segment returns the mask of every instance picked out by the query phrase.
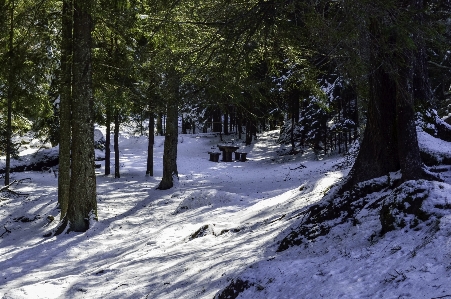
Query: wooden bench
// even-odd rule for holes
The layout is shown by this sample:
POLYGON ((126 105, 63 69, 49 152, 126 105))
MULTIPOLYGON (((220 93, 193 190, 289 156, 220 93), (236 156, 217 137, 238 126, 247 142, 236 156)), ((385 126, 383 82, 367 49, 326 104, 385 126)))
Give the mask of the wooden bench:
POLYGON ((218 162, 219 162, 219 157, 221 153, 219 152, 209 152, 207 153, 211 156, 210 157, 209 161, 218 162))
POLYGON ((235 160, 242 161, 240 162, 244 162, 248 159, 246 159, 247 153, 245 152, 237 152, 236 150, 235 155, 235 160))

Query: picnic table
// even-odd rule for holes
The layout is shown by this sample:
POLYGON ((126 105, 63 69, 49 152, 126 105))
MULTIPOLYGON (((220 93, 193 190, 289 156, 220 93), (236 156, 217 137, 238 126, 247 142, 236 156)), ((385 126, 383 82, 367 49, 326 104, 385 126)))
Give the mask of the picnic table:
POLYGON ((217 146, 222 153, 223 157, 222 161, 227 162, 232 162, 232 154, 240 148, 238 146, 230 145, 226 145, 218 144, 217 146))

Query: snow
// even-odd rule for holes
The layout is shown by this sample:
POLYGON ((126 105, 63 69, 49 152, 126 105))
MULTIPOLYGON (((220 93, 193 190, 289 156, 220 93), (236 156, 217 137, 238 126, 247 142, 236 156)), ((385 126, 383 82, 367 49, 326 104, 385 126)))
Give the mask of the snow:
MULTIPOLYGON (((122 132, 120 137, 121 179, 102 175, 103 164, 97 175, 98 209, 99 222, 91 221, 92 227, 86 233, 70 233, 48 238, 41 237, 57 225, 59 218, 57 203, 57 179, 51 172, 14 172, 11 179, 19 181, 11 188, 19 194, 0 193, 0 299, 40 298, 211 298, 237 278, 249 281, 250 287, 237 298, 451 298, 451 212, 451 168, 441 166, 443 182, 406 182, 393 191, 383 191, 367 195, 367 205, 356 215, 357 225, 347 222, 334 226, 327 235, 281 252, 276 252, 279 242, 301 222, 300 211, 321 199, 333 185, 337 184, 349 171, 341 156, 330 156, 318 161, 314 154, 308 151, 301 155, 279 155, 284 147, 276 143, 278 132, 264 132, 251 146, 240 146, 249 154, 246 162, 209 162, 207 153, 219 143, 219 137, 212 134, 183 135, 179 138, 178 153, 179 182, 170 190, 156 190, 162 174, 163 137, 157 136, 155 144, 155 177, 145 177, 147 139, 122 132), (422 208, 436 216, 415 228, 408 227, 389 232, 383 236, 377 235, 381 227, 377 210, 367 208, 373 201, 382 196, 395 200, 396 194, 408 194, 411 190, 421 187, 427 195, 422 208), (55 216, 55 221, 49 223, 48 215, 55 216)), ((419 142, 434 153, 450 151, 451 146, 428 135, 419 134, 419 142)))

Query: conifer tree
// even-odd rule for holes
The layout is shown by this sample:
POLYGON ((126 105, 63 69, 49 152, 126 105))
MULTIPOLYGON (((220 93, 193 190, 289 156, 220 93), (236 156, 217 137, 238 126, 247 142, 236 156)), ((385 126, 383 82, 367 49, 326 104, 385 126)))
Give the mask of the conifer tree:
POLYGON ((91 57, 92 39, 91 33, 92 29, 92 18, 91 13, 92 3, 88 0, 74 0, 73 35, 73 65, 72 102, 72 117, 71 121, 72 127, 71 163, 70 193, 68 206, 68 210, 66 215, 70 231, 82 232, 88 230, 90 217, 97 217, 96 186, 96 182, 94 166, 94 123, 91 57))
POLYGON ((50 1, 41 3, 19 0, 2 0, 0 4, 0 24, 4 30, 0 31, 0 83, 0 106, 4 114, 0 114, 1 121, 4 125, 1 138, 4 142, 0 146, 6 157, 5 182, 7 186, 10 182, 10 170, 11 158, 16 150, 12 140, 13 135, 20 130, 29 130, 31 121, 49 115, 52 108, 48 99, 48 91, 51 83, 52 71, 55 62, 54 47, 52 43, 55 39, 51 37, 51 32, 56 29, 52 16, 55 11, 55 3, 50 1))

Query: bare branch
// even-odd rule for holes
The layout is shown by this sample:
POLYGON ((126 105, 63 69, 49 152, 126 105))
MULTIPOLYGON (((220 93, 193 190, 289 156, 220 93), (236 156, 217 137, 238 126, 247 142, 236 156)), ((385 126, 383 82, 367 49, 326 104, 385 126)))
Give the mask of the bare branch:
POLYGON ((432 61, 429 61, 427 62, 437 67, 444 69, 451 70, 451 67, 446 67, 448 66, 441 65, 432 61))

